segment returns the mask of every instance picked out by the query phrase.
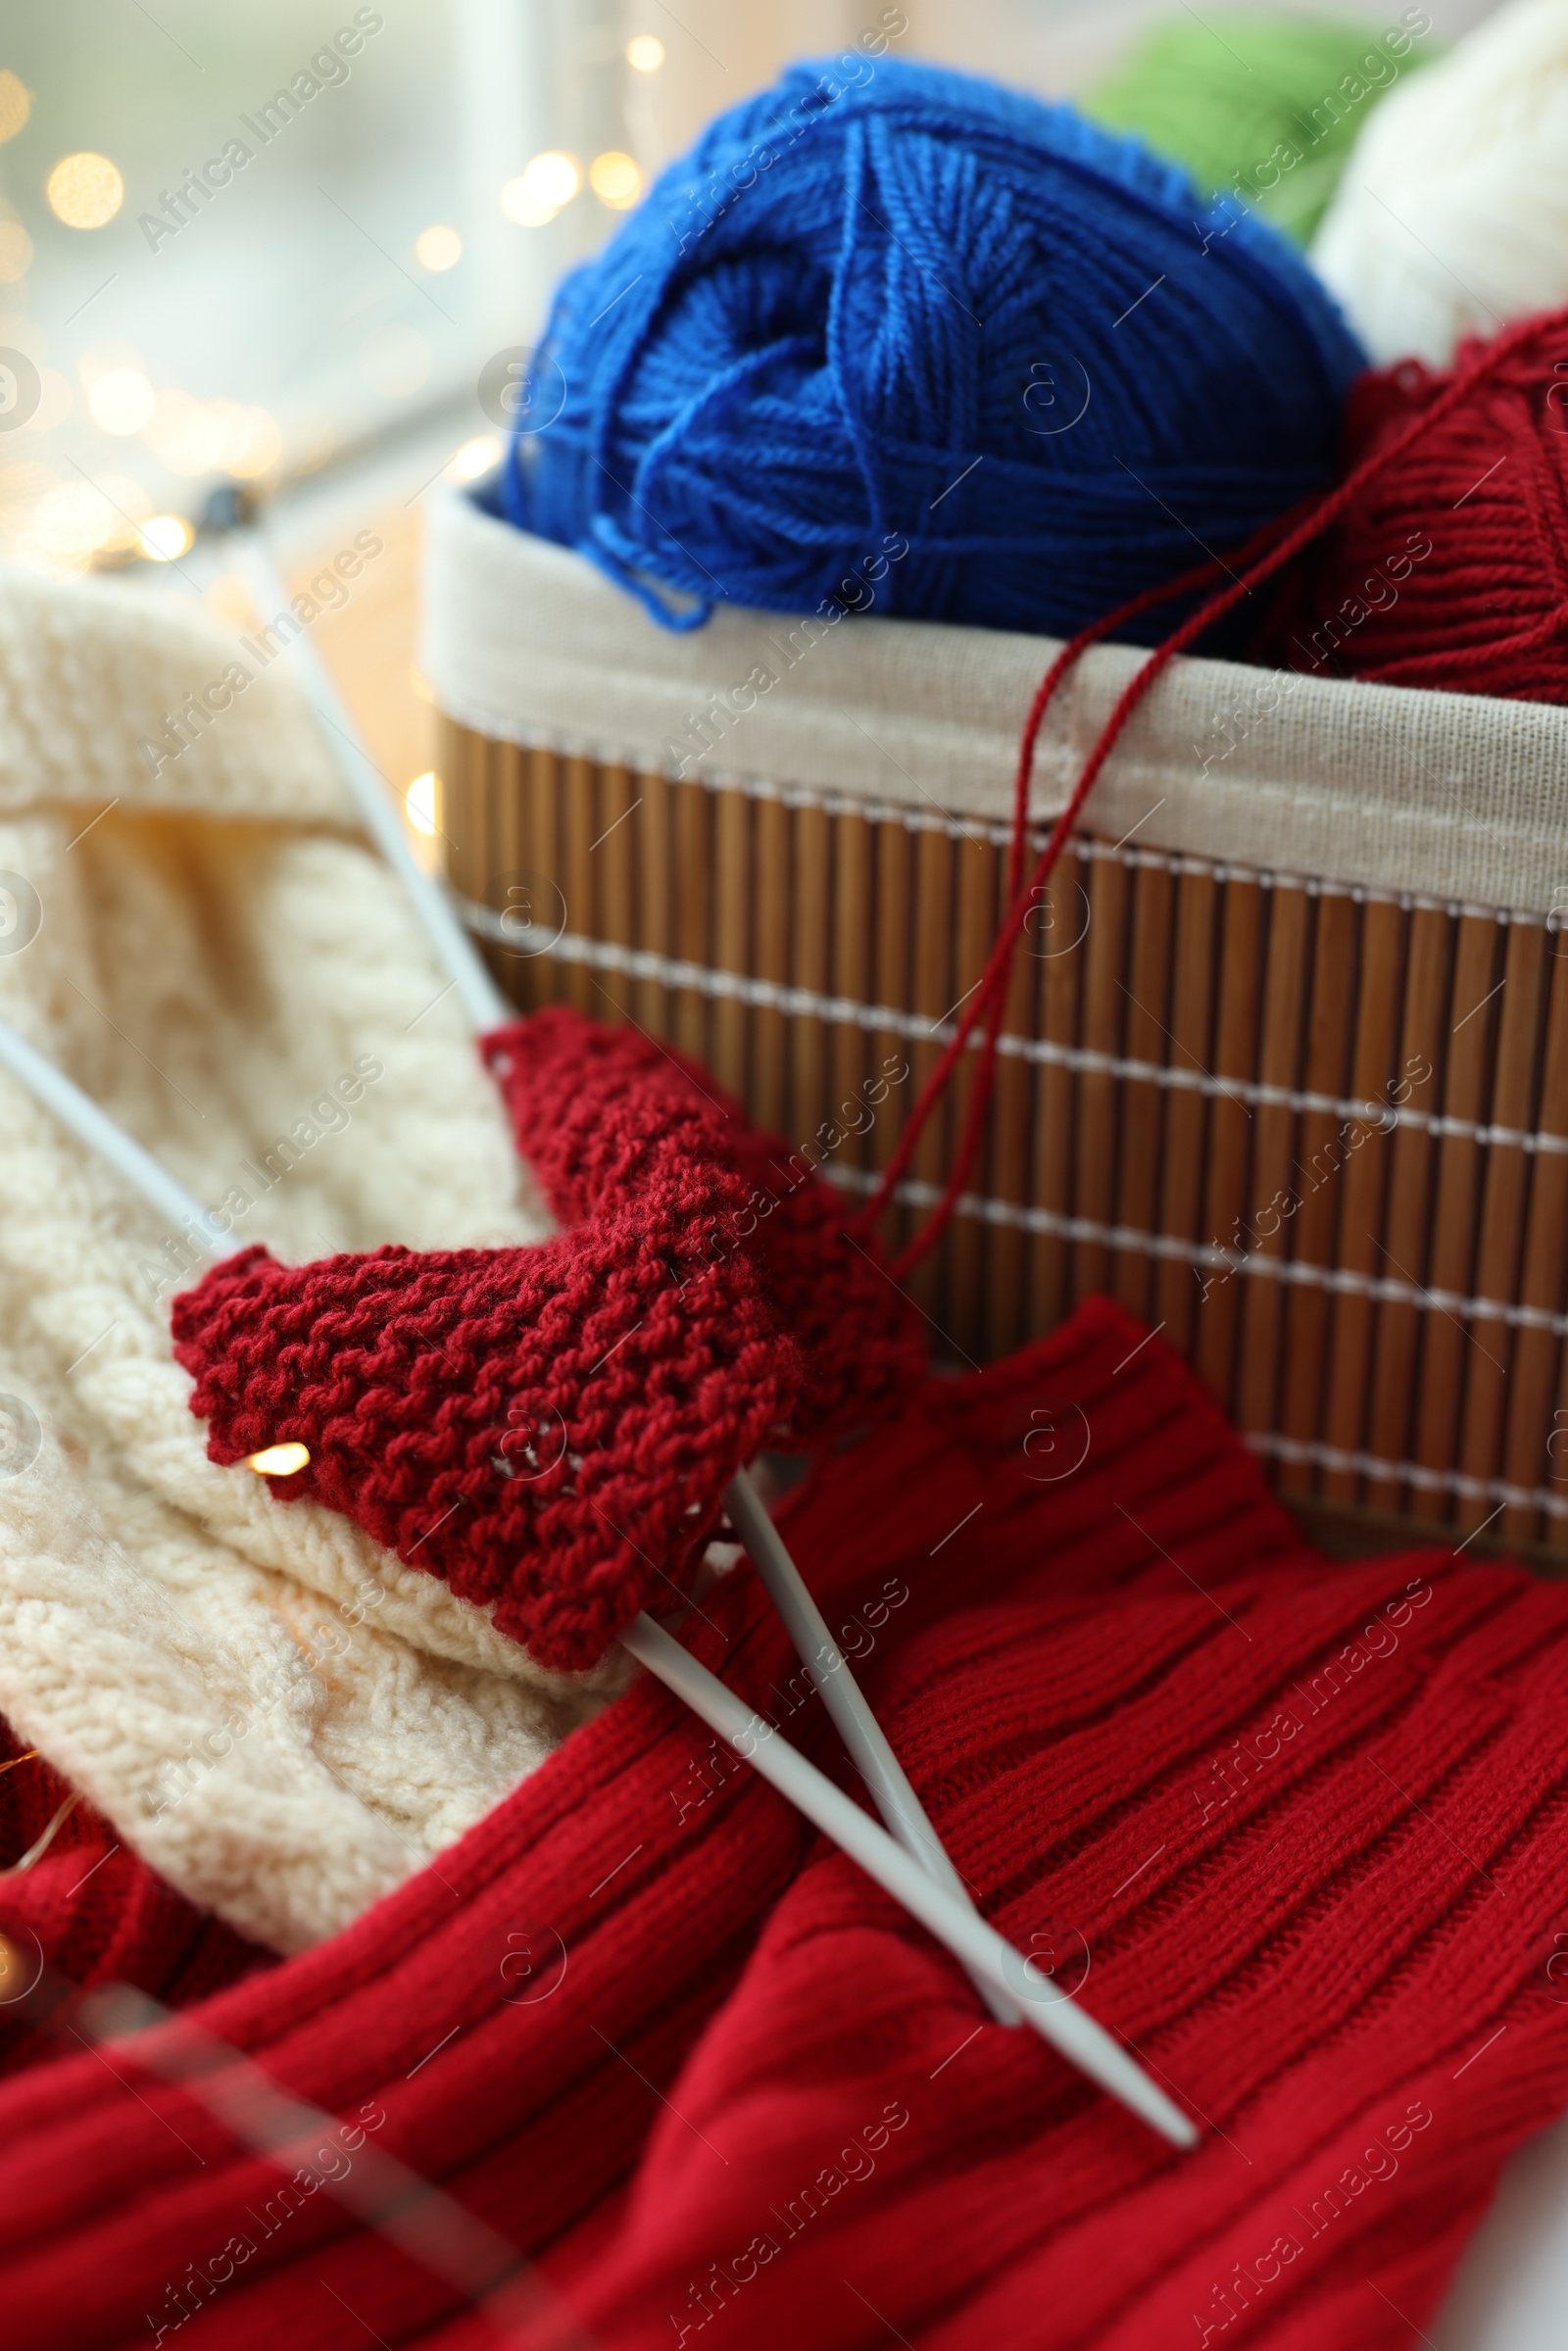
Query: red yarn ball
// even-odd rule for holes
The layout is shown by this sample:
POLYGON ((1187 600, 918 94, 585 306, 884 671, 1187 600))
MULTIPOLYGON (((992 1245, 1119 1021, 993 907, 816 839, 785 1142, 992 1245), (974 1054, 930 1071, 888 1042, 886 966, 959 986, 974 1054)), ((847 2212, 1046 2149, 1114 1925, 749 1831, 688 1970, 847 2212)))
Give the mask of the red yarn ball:
MULTIPOLYGON (((1253 657, 1308 673, 1504 698, 1568 703, 1568 311, 1544 316, 1472 392, 1366 483, 1345 515, 1293 564, 1253 657)), ((1485 346, 1471 341, 1448 372, 1411 361, 1359 378, 1348 405, 1342 468, 1348 472, 1394 439, 1480 356, 1485 346)))

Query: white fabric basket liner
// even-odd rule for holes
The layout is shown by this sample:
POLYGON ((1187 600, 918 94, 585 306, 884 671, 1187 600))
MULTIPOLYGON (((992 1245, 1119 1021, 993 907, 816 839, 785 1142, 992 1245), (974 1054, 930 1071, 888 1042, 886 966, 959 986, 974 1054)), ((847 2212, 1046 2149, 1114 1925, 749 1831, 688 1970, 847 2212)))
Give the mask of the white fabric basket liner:
MULTIPOLYGON (((722 607, 704 627, 682 634, 662 627, 586 559, 495 520, 465 495, 446 495, 430 513, 421 662, 438 704, 451 718, 488 737, 721 785, 1007 821, 1020 729, 1056 640, 858 612, 830 625, 722 607)), ((1094 792, 1086 820, 1101 838, 1413 899, 1544 915, 1568 904, 1568 709, 1295 675, 1217 661, 1179 659, 1131 719, 1094 792)), ((1145 657, 1137 648, 1094 648, 1059 689, 1038 747, 1032 814, 1044 818, 1061 807, 1117 697, 1145 657)))

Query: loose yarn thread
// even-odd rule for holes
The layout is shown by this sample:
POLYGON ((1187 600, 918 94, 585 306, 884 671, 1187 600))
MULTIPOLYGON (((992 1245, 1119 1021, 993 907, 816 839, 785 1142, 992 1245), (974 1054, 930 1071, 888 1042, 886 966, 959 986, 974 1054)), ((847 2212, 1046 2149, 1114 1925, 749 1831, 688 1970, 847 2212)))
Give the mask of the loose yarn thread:
POLYGON ((859 83, 807 65, 717 120, 657 184, 606 249, 560 288, 496 496, 512 522, 584 553, 669 627, 699 626, 720 601, 799 612, 826 605, 856 563, 899 533, 910 549, 885 583, 882 611, 1064 635, 1188 567, 1193 541, 1229 545, 1331 479, 1343 397, 1363 357, 1325 293, 1284 239, 1234 200, 1208 208, 1183 171, 1078 115, 932 66, 863 58, 859 83))
POLYGON ((1109 754, 1135 710, 1171 661, 1354 508, 1368 488, 1472 401, 1482 398, 1532 346, 1539 322, 1526 321, 1484 346, 1416 413, 1350 469, 1332 492, 1258 531, 1247 544, 1094 621, 1069 641, 1046 673, 1024 724, 1016 772, 1008 875, 1011 903, 975 990, 918 1098, 860 1220, 861 1231, 872 1232, 907 1169, 921 1133, 977 1028, 985 1021, 981 1057, 952 1167, 937 1207, 888 1269, 900 1279, 936 1246, 957 1205, 983 1140, 1013 953, 1032 905, 1049 880, 1109 754), (1084 652, 1169 596, 1196 593, 1223 572, 1228 582, 1205 599, 1149 655, 1114 706, 1026 883, 1022 881, 1034 755, 1045 713, 1061 679, 1084 652))

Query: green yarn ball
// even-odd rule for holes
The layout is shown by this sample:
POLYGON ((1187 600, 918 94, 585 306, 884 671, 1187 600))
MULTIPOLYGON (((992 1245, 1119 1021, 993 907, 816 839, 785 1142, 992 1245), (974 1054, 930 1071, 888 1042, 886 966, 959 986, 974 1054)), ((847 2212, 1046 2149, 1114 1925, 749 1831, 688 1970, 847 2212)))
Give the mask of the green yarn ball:
POLYGON ((1436 52, 1424 11, 1406 9, 1403 21, 1385 31, 1342 22, 1244 15, 1161 24, 1143 37, 1117 71, 1080 98, 1083 111, 1110 127, 1128 131, 1189 168, 1205 192, 1232 189, 1298 242, 1307 243, 1331 198, 1360 128, 1386 90, 1436 52))

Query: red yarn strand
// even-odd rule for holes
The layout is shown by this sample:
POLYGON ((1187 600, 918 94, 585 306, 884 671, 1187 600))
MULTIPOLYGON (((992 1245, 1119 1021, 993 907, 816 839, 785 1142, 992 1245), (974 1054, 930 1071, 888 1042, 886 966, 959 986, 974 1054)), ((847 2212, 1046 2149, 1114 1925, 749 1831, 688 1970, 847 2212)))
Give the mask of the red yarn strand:
POLYGON ((940 1200, 927 1220, 889 1267, 901 1280, 936 1246, 953 1215, 983 1142, 1013 952, 1035 897, 1054 869, 1099 775, 1131 716, 1169 663, 1241 601, 1286 565, 1344 513, 1362 488, 1428 432, 1539 330, 1539 320, 1527 320, 1497 336, 1406 427, 1353 467, 1339 485, 1297 520, 1285 516, 1250 541, 1274 540, 1171 633, 1150 656, 1119 696, 1023 890, 1016 887, 1026 842, 1028 796, 1039 730, 1060 680, 1088 647, 1150 607, 1191 587, 1227 565, 1216 562, 1137 599, 1077 634, 1054 661, 1034 698, 1020 740, 1008 873, 1011 902, 970 1001, 915 1103, 860 1222, 867 1230, 878 1220, 908 1166, 921 1134, 980 1021, 987 1019, 982 1054, 955 1159, 940 1200))

